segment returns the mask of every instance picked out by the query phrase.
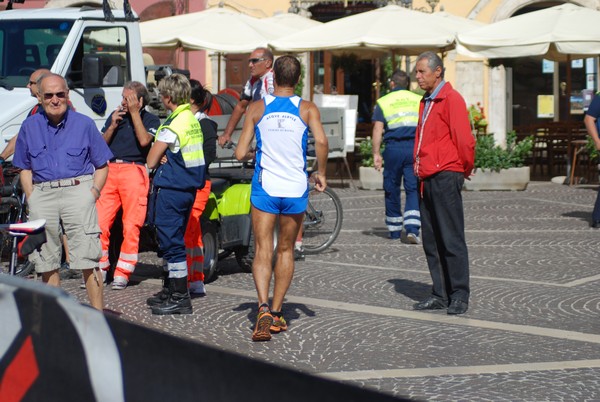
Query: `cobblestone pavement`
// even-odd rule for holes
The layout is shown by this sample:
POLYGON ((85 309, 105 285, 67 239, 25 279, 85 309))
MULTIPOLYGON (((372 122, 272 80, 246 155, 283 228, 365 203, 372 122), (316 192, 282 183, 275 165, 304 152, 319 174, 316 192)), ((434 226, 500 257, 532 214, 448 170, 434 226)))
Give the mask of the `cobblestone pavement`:
MULTIPOLYGON (((600 271, 598 262, 600 231, 588 227, 597 187, 574 187, 533 181, 525 192, 464 192, 467 241, 470 255, 472 291, 469 313, 459 317, 448 316, 444 311, 426 312, 412 311, 412 304, 428 295, 431 283, 422 247, 389 240, 383 222, 383 192, 336 188, 344 206, 344 224, 340 236, 330 250, 297 263, 296 273, 283 310, 291 328, 266 343, 251 343, 250 337, 256 310, 256 298, 251 275, 238 270, 233 256, 221 261, 219 279, 207 285, 207 297, 193 299, 194 314, 185 316, 152 316, 144 300, 160 288, 158 261, 153 253, 144 253, 136 274, 137 281, 123 291, 105 290, 106 307, 120 313, 123 319, 251 357, 393 394, 423 400, 559 400, 582 401, 600 400, 600 271)), ((62 285, 79 300, 87 299, 75 280, 66 280, 62 285)))

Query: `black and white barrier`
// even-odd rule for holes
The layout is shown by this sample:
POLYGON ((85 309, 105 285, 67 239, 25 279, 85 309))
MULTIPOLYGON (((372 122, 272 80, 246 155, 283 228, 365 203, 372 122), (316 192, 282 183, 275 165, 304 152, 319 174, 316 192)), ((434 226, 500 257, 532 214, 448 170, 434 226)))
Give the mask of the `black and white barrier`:
POLYGON ((102 401, 110 402, 133 401, 195 401, 226 402, 283 400, 287 402, 340 401, 361 401, 374 402, 397 401, 401 399, 259 361, 145 328, 80 304, 61 290, 44 285, 38 282, 0 274, 0 401, 102 401))

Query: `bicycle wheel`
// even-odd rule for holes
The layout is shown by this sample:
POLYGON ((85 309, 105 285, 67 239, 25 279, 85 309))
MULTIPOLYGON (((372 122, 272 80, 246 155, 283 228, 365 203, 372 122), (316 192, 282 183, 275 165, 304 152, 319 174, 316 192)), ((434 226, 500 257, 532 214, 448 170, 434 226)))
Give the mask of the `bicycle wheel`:
POLYGON ((341 202, 338 196, 331 188, 327 187, 322 193, 312 188, 309 193, 309 200, 303 224, 303 246, 306 254, 316 254, 321 252, 331 246, 338 236, 342 226, 343 220, 343 211, 341 202))

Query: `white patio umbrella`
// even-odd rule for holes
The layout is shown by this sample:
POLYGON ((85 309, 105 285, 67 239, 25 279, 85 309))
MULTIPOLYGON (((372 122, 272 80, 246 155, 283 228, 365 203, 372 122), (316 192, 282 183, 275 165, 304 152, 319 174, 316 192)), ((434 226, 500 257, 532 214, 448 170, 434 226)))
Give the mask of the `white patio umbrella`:
POLYGON ((431 14, 432 18, 439 19, 441 25, 445 28, 450 30, 457 34, 461 32, 468 32, 476 28, 478 28, 488 25, 482 22, 455 15, 444 11, 445 12, 436 12, 431 14))
POLYGON ((140 28, 143 47, 160 48, 174 48, 181 47, 186 50, 206 50, 221 53, 249 53, 257 47, 266 46, 269 41, 284 35, 295 32, 294 29, 263 19, 256 18, 224 8, 212 8, 203 11, 142 22, 140 28))
POLYGON ((571 58, 580 58, 586 56, 600 54, 600 11, 571 4, 564 4, 557 6, 516 16, 480 28, 457 34, 457 51, 464 55, 491 58, 508 58, 532 56, 539 56, 558 61, 567 59, 567 55, 571 58))
POLYGON ((292 29, 298 31, 306 29, 315 26, 322 25, 321 22, 292 13, 281 13, 273 16, 261 19, 264 21, 268 21, 276 23, 292 29))
POLYGON ((344 51, 380 51, 395 50, 407 54, 417 54, 426 50, 434 50, 443 51, 453 48, 456 33, 479 26, 479 23, 466 19, 460 24, 456 23, 453 18, 446 18, 432 14, 411 10, 395 5, 390 5, 370 11, 353 15, 336 20, 270 41, 270 45, 274 50, 295 52, 319 50, 344 51))

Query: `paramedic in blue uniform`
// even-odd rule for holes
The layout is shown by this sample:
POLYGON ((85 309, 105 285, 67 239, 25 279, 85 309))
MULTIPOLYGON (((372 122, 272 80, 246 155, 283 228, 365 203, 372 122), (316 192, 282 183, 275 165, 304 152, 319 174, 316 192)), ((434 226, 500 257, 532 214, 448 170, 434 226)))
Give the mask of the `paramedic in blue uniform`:
POLYGON ((420 216, 417 183, 413 168, 413 158, 414 142, 421 96, 409 91, 410 78, 404 71, 396 70, 393 74, 390 81, 391 92, 378 99, 373 116, 373 128, 372 137, 374 164, 376 169, 380 171, 384 163, 385 221, 391 239, 400 239, 404 242, 411 244, 419 244, 420 216), (403 214, 401 204, 401 185, 403 181, 405 192, 405 206, 403 214), (383 138, 384 152, 380 152, 383 138))
POLYGON ((156 139, 147 156, 148 168, 158 168, 153 179, 153 184, 157 190, 154 222, 157 229, 160 252, 168 267, 168 296, 162 304, 152 306, 152 313, 161 315, 172 314, 192 314, 192 305, 188 290, 186 252, 184 237, 187 223, 197 190, 203 188, 205 181, 205 164, 203 150, 203 136, 200 124, 192 112, 190 104, 191 88, 189 80, 183 74, 173 74, 159 81, 158 89, 164 105, 171 113, 163 124, 158 128, 156 139), (163 156, 167 157, 166 163, 160 164, 163 156))
POLYGON ((282 304, 294 274, 294 243, 302 222, 308 201, 308 179, 306 169, 306 154, 308 130, 314 135, 319 170, 311 177, 318 191, 323 191, 326 186, 325 170, 327 165, 328 143, 320 119, 319 111, 314 103, 303 100, 294 94, 294 89, 300 77, 301 69, 298 59, 292 56, 281 56, 275 61, 274 68, 275 92, 271 95, 266 95, 263 100, 250 104, 235 155, 238 161, 255 157, 256 163, 251 192, 252 218, 256 252, 252 270, 258 297, 258 315, 255 329, 252 336, 252 341, 267 341, 271 339, 271 334, 287 330, 287 324, 282 314, 282 304), (279 221, 276 265, 272 267, 274 248, 273 229, 279 221), (274 274, 274 283, 272 303, 269 307, 269 286, 274 274), (249 148, 255 135, 257 148, 255 153, 249 148))

